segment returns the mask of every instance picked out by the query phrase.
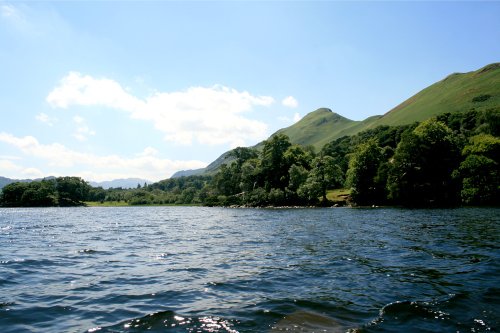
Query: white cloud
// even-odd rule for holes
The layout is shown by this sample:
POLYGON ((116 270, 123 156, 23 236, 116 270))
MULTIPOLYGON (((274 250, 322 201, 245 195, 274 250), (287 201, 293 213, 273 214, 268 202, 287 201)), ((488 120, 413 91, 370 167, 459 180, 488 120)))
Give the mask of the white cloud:
POLYGON ((241 92, 234 89, 219 85, 208 87, 191 87, 184 91, 174 92, 158 92, 144 99, 138 98, 130 94, 119 84, 112 80, 104 78, 95 78, 75 72, 71 72, 61 80, 60 85, 47 95, 47 102, 52 106, 58 108, 67 108, 72 105, 95 106, 103 106, 120 110, 127 112, 131 118, 149 121, 153 123, 155 128, 165 133, 165 140, 181 144, 192 144, 194 140, 200 144, 213 145, 228 144, 232 147, 245 144, 248 140, 254 142, 264 139, 267 135, 267 125, 262 122, 250 119, 241 114, 251 111, 256 106, 268 106, 274 103, 274 98, 267 96, 254 96, 245 91, 241 92))
POLYGON ((57 121, 57 119, 51 117, 44 113, 39 113, 39 114, 35 116, 36 120, 37 120, 48 125, 49 126, 53 126, 55 121, 57 121))
MULTIPOLYGON (((170 177, 173 173, 179 170, 200 168, 205 167, 207 163, 195 160, 185 161, 180 161, 158 158, 155 154, 154 148, 148 147, 140 154, 132 158, 127 158, 114 155, 103 156, 75 151, 70 149, 59 143, 45 144, 41 144, 34 136, 17 137, 8 133, 0 132, 0 141, 8 144, 20 150, 28 156, 46 160, 48 164, 54 171, 47 175, 59 175, 57 169, 67 169, 77 166, 87 170, 78 173, 63 171, 62 175, 73 175, 80 176, 87 180, 92 180, 99 181, 117 178, 139 177, 155 181, 170 177)), ((4 160, 0 166, 13 167, 14 163, 4 160)))
POLYGON ((298 101, 292 96, 288 96, 282 100, 282 105, 291 108, 297 108, 298 106, 298 101))
POLYGON ((51 106, 61 108, 66 108, 71 105, 82 105, 86 106, 99 105, 130 111, 142 108, 144 103, 136 98, 130 95, 115 81, 104 78, 96 79, 90 76, 81 74, 77 72, 71 72, 61 80, 60 85, 50 92, 46 99, 51 106))
POLYGON ((87 140, 88 136, 92 136, 96 134, 95 131, 91 130, 86 123, 85 119, 79 116, 75 116, 74 118, 73 116, 73 120, 77 126, 76 132, 73 135, 78 141, 82 142, 87 140))

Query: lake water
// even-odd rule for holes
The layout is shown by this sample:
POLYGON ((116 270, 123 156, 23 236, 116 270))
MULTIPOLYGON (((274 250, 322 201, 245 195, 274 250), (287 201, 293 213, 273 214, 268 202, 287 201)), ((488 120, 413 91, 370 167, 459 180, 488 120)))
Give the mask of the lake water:
POLYGON ((106 208, 0 209, 0 332, 280 332, 487 332, 500 330, 500 209, 407 210, 399 209, 234 209, 191 207, 123 207, 106 208))

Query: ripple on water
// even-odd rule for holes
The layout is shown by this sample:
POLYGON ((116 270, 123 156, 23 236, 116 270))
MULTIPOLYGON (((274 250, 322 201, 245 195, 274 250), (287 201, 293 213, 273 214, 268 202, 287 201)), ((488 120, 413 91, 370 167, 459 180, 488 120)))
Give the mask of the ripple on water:
POLYGON ((283 331, 294 332, 420 332, 461 331, 487 332, 499 329, 500 291, 497 286, 500 274, 498 241, 500 235, 499 210, 477 209, 433 210, 373 209, 318 209, 274 210, 183 207, 128 207, 124 208, 95 209, 91 208, 55 209, 0 210, 0 244, 7 244, 0 254, 0 332, 236 332, 243 333, 283 331))
POLYGON ((90 329, 89 331, 110 332, 142 332, 146 331, 159 332, 165 331, 172 332, 194 332, 233 333, 239 333, 233 326, 239 322, 227 320, 216 316, 187 317, 179 315, 172 311, 160 311, 138 318, 128 320, 112 326, 96 327, 90 329))

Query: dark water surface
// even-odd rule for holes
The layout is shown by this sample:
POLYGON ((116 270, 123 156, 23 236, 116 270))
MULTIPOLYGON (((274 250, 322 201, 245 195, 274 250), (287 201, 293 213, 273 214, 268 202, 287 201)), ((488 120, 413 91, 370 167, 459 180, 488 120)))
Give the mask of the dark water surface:
POLYGON ((487 332, 500 330, 500 209, 409 210, 391 209, 233 209, 189 207, 0 209, 0 332, 349 332, 487 332))

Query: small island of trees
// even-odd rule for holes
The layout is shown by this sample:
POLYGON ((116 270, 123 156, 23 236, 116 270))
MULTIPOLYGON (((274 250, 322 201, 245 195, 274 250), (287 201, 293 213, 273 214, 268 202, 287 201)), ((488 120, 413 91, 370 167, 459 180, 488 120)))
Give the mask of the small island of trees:
POLYGON ((327 144, 317 153, 313 147, 292 144, 286 135, 278 133, 254 148, 236 148, 229 153, 226 161, 214 175, 192 176, 169 179, 134 189, 105 189, 92 187, 78 177, 64 177, 28 183, 12 183, 3 188, 0 200, 1 206, 63 206, 82 205, 89 201, 98 202, 121 202, 131 205, 158 204, 196 204, 212 206, 329 206, 333 204, 370 205, 399 205, 411 207, 448 207, 462 205, 500 205, 500 112, 497 108, 481 111, 471 110, 464 112, 446 113, 420 123, 398 126, 382 126, 364 131, 353 136, 345 136, 327 144), (329 190, 347 188, 350 194, 340 201, 331 201, 328 197, 329 190))

